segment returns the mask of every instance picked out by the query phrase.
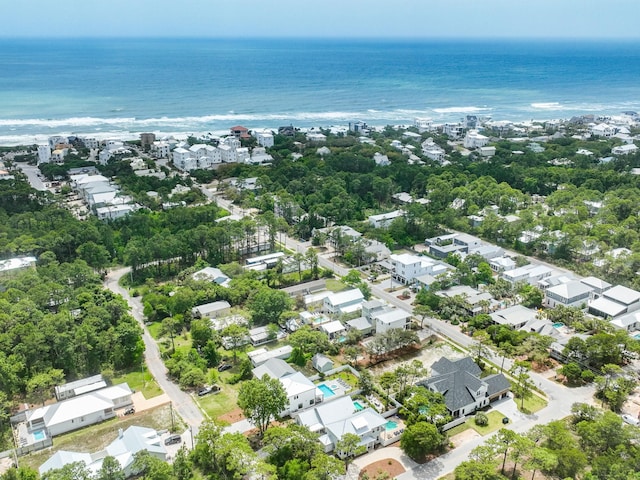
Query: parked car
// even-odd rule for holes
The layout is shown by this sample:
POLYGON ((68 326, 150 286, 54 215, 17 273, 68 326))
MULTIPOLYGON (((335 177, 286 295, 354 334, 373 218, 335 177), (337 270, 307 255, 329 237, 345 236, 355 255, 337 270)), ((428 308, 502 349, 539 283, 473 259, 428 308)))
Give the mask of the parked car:
POLYGON ((217 368, 219 372, 223 372, 224 371, 232 368, 232 366, 231 364, 221 363, 217 368))
POLYGON ((624 422, 631 425, 636 426, 640 425, 640 420, 639 420, 631 415, 627 414, 624 414, 620 416, 624 422))
POLYGON ((135 409, 134 407, 130 407, 126 409, 125 409, 124 413, 125 417, 127 415, 131 415, 135 413, 135 409))
POLYGON ((164 444, 166 445, 170 445, 177 444, 182 442, 182 438, 181 436, 177 434, 173 434, 168 437, 164 440, 164 444))
POLYGON ((211 386, 206 386, 199 390, 198 392, 198 396, 204 396, 210 393, 216 393, 220 392, 221 388, 217 385, 213 385, 211 386))

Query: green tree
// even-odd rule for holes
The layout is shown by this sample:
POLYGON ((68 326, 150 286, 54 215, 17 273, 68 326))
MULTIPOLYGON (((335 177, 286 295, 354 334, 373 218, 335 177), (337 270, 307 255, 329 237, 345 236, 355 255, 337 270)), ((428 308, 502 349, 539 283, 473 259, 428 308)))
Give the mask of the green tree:
POLYGON ((519 437, 517 433, 511 430, 502 427, 497 433, 486 442, 487 446, 492 449, 495 455, 501 455, 502 459, 501 474, 504 474, 507 457, 513 445, 519 437))
POLYGON ((524 400, 533 395, 533 391, 534 385, 528 372, 528 365, 524 362, 515 362, 513 366, 510 370, 510 374, 515 378, 516 382, 512 384, 512 390, 515 396, 521 399, 521 404, 520 408, 524 410, 524 400))
POLYGON ((234 363, 237 363, 237 352, 246 345, 249 331, 247 327, 243 325, 237 324, 231 324, 226 327, 222 332, 223 338, 227 341, 233 352, 234 363))
POLYGON ((97 480, 125 480, 125 474, 119 462, 114 457, 109 455, 110 456, 105 457, 101 467, 97 474, 97 480))
POLYGON ((536 472, 539 471, 546 475, 555 468, 558 462, 557 456, 553 452, 541 447, 534 447, 530 452, 530 456, 523 466, 532 472, 531 480, 534 480, 536 472))
POLYGON ((182 445, 176 454, 172 466, 173 474, 177 480, 190 480, 193 476, 193 466, 191 461, 187 450, 185 445, 182 445))
POLYGON ((272 379, 266 375, 261 379, 254 379, 244 382, 241 386, 238 395, 238 405, 247 419, 258 428, 260 436, 263 436, 270 423, 277 418, 284 411, 288 404, 288 399, 284 388, 278 379, 272 379))
POLYGON ((91 476, 89 471, 84 463, 85 462, 72 462, 58 469, 49 470, 42 475, 42 480, 90 480, 91 476))
POLYGON ((32 403, 41 403, 44 405, 45 401, 53 397, 53 390, 55 386, 64 383, 64 374, 62 370, 58 369, 51 369, 46 372, 40 373, 32 377, 27 383, 27 396, 32 403))
POLYGON ((256 293, 250 300, 249 305, 252 315, 253 322, 258 325, 264 325, 272 323, 277 324, 280 320, 282 314, 291 308, 292 302, 288 294, 282 291, 263 288, 256 293))
POLYGON ((345 433, 336 444, 335 449, 337 453, 345 462, 345 470, 348 470, 350 461, 355 457, 361 455, 367 451, 366 446, 360 444, 361 439, 358 435, 351 433, 345 433))
POLYGON ((307 324, 291 334, 288 339, 289 344, 295 349, 297 348, 306 355, 313 355, 317 353, 323 353, 329 351, 330 344, 327 335, 320 331, 311 329, 307 324))
POLYGON ((333 480, 339 476, 344 475, 345 471, 343 463, 334 457, 321 453, 314 456, 311 462, 311 467, 304 476, 304 480, 333 480))
POLYGON ((446 438, 440 433, 435 425, 425 422, 418 422, 407 427, 401 436, 400 443, 400 447, 408 456, 417 461, 422 461, 428 454, 436 451, 441 448, 446 438))
POLYGON ((455 480, 502 480, 506 478, 496 471, 496 463, 491 461, 483 462, 476 460, 469 460, 461 463, 454 469, 455 480))

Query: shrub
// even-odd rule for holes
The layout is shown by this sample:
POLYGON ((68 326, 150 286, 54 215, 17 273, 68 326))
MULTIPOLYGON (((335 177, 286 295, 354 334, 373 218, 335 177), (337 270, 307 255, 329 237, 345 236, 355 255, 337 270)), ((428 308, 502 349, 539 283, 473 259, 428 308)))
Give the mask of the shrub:
POLYGON ((478 412, 474 417, 474 421, 476 425, 481 426, 487 426, 489 422, 488 416, 482 412, 478 412))

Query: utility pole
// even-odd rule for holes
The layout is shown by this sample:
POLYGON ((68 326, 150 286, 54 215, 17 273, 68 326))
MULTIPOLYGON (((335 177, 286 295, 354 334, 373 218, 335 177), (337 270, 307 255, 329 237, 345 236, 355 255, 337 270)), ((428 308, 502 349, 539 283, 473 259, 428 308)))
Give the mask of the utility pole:
POLYGON ((174 432, 175 430, 174 416, 173 411, 172 402, 170 402, 170 406, 171 424, 171 431, 174 432))

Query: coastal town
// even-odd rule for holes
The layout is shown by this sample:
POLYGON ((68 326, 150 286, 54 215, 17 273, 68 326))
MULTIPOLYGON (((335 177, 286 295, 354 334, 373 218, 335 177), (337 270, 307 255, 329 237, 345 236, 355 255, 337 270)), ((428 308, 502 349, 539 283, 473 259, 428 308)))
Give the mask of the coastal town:
POLYGON ((51 136, 46 144, 2 147, 0 179, 2 217, 0 275, 2 314, 51 336, 45 362, 19 347, 27 333, 6 326, 1 381, 5 393, 2 468, 26 466, 45 478, 67 478, 75 467, 94 479, 115 468, 125 479, 164 467, 181 480, 192 470, 217 478, 398 478, 402 479, 541 478, 629 478, 640 466, 634 443, 640 431, 640 244, 637 205, 640 200, 640 115, 632 111, 613 116, 585 115, 564 120, 513 122, 467 115, 458 122, 438 124, 424 117, 405 125, 371 126, 356 120, 340 127, 254 129, 236 125, 223 134, 168 135, 143 132, 136 141, 76 134, 51 136), (618 477, 612 476, 621 454, 631 458, 618 477))

